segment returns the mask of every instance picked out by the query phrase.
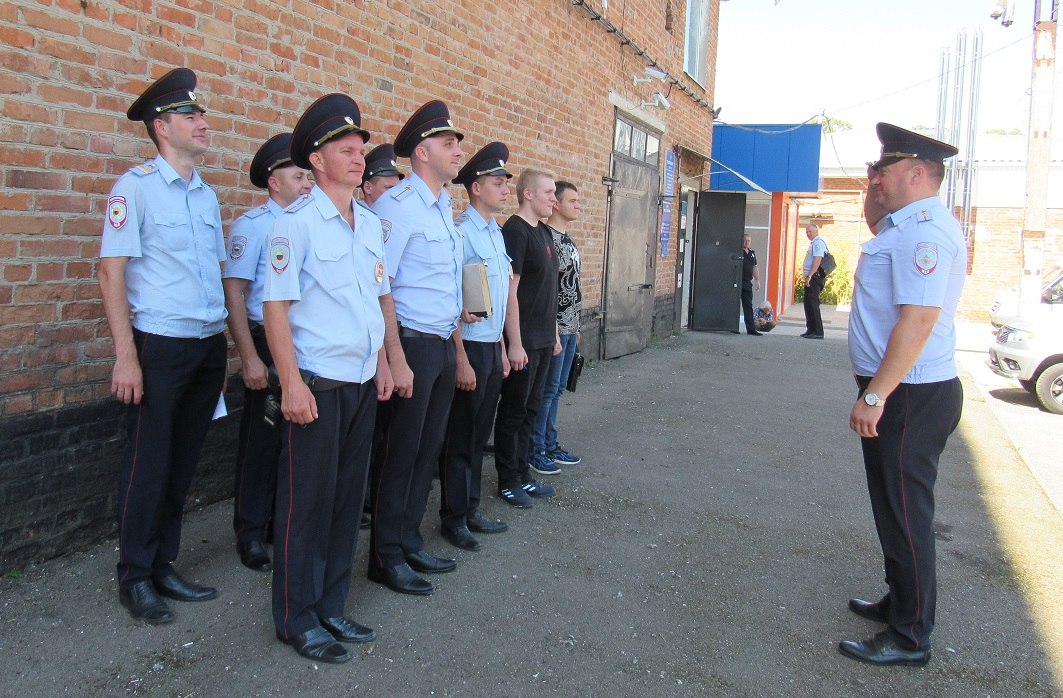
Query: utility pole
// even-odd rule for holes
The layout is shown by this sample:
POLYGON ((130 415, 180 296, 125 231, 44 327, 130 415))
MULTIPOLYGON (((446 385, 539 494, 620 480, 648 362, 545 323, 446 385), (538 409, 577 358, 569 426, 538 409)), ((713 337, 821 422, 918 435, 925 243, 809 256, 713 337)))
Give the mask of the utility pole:
MULTIPOLYGON (((1028 142, 1024 220, 1020 246, 1022 268, 1020 280, 1020 301, 1037 303, 1039 298, 1043 268, 1047 205, 1047 193, 1050 150, 1050 136, 1053 106, 1057 17, 1059 0, 1047 0, 1050 7, 1048 19, 1042 19, 1042 0, 1034 0, 1034 40, 1028 142)), ((997 3, 1004 12, 993 11, 993 19, 1001 19, 1003 26, 1009 26, 1012 6, 1008 3, 997 3)))

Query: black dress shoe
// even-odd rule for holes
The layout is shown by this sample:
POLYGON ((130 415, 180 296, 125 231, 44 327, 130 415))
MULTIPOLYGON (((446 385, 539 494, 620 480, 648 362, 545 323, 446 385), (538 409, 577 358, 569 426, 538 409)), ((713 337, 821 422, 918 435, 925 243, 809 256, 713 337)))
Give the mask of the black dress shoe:
POLYGON ((128 609, 132 617, 156 625, 168 623, 174 621, 174 614, 160 596, 149 580, 145 579, 129 585, 120 587, 119 592, 120 603, 128 609))
POLYGON ((371 516, 368 512, 362 511, 359 527, 360 530, 369 530, 371 527, 371 516))
POLYGON ((375 631, 352 620, 342 617, 321 618, 319 623, 338 641, 343 642, 360 643, 369 642, 375 639, 376 635, 375 631))
POLYGON ((443 537, 454 546, 467 551, 476 551, 481 548, 481 544, 472 535, 467 526, 451 527, 444 526, 441 530, 443 537))
POLYGON ((468 528, 473 532, 489 534, 500 533, 508 530, 508 525, 503 521, 488 518, 478 511, 476 511, 467 517, 468 528))
POLYGON ((367 575, 370 580, 382 584, 395 592, 414 595, 430 595, 434 590, 433 584, 420 577, 406 563, 388 568, 379 568, 370 566, 367 575))
POLYGON ((323 627, 318 627, 286 640, 278 634, 278 638, 290 645, 301 655, 309 659, 327 663, 343 663, 350 660, 352 656, 342 645, 338 643, 331 633, 323 627))
POLYGON ((428 553, 424 549, 415 553, 408 553, 405 557, 407 564, 414 570, 423 574, 445 573, 450 572, 456 569, 457 565, 455 560, 451 559, 438 558, 428 553))
POLYGON ((857 615, 869 620, 880 623, 888 623, 888 596, 884 599, 874 603, 859 599, 849 599, 848 604, 848 609, 857 615))
POLYGON ((205 601, 217 597, 218 593, 215 588, 204 586, 189 582, 181 578, 175 571, 171 570, 165 574, 152 578, 160 595, 179 601, 205 601))
POLYGON ((268 571, 272 569, 271 565, 271 561, 264 545, 258 541, 252 541, 245 543, 237 542, 237 550, 243 565, 255 571, 268 571))
POLYGON ((925 666, 929 661, 931 654, 930 649, 909 650, 900 647, 884 630, 868 640, 860 641, 842 641, 839 645, 839 651, 849 657, 872 665, 885 666, 901 665, 914 666, 925 666))
POLYGON ((747 334, 753 336, 762 336, 762 333, 758 331, 754 330, 755 331, 747 331, 747 334))

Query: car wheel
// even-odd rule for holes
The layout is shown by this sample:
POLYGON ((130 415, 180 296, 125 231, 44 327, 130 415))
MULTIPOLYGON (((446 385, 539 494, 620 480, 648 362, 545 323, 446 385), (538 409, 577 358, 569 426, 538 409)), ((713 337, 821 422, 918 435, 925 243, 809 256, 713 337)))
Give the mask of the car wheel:
POLYGON ((1036 381, 1032 379, 1025 380, 1023 379, 1018 379, 1019 383, 1023 389, 1032 394, 1036 395, 1037 393, 1036 381))
POLYGON ((1041 405, 1050 412, 1057 414, 1063 414, 1063 363, 1051 365, 1038 376, 1036 383, 1036 394, 1041 405))

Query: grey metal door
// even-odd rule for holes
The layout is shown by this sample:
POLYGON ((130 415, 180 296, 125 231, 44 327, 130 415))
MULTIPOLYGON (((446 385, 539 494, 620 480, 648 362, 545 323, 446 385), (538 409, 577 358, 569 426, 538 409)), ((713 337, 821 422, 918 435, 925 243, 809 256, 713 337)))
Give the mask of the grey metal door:
POLYGON ((613 177, 616 181, 612 188, 607 250, 605 296, 606 303, 603 327, 603 357, 609 359, 641 351, 648 345, 651 336, 654 306, 654 292, 657 215, 657 197, 659 189, 659 175, 655 167, 613 156, 613 177))
POLYGON ((741 299, 742 241, 745 223, 745 193, 700 192, 694 246, 694 262, 691 304, 690 328, 696 330, 720 330, 738 332, 738 321, 741 299))

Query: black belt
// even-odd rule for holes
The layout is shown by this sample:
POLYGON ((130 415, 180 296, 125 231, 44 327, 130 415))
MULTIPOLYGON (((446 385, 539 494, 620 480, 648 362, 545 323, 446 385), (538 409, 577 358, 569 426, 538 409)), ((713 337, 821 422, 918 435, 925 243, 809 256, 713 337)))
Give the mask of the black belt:
POLYGON ((444 339, 438 335, 419 331, 414 329, 402 326, 399 326, 399 336, 403 338, 437 339, 442 341, 444 339))
POLYGON ((312 392, 326 391, 354 384, 349 381, 342 381, 323 377, 303 369, 299 369, 300 375, 307 386, 312 392))

